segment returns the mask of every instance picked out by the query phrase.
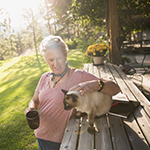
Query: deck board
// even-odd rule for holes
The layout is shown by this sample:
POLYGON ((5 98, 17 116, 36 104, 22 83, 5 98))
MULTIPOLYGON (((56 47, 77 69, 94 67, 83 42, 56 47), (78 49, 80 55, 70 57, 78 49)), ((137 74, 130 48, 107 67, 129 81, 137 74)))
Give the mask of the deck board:
POLYGON ((135 111, 134 115, 135 114, 137 122, 138 122, 139 126, 144 134, 149 144, 150 144, 150 128, 149 119, 147 119, 145 112, 141 107, 141 109, 139 108, 135 111))
POLYGON ((128 84, 128 87, 133 94, 136 98, 141 104, 142 105, 146 108, 145 109, 147 112, 150 118, 150 103, 147 99, 142 93, 135 85, 132 81, 128 78, 127 77, 123 72, 121 72, 119 67, 116 67, 116 68, 119 72, 120 75, 123 79, 126 84, 127 86, 128 84))
POLYGON ((133 115, 131 115, 128 119, 124 120, 125 124, 125 128, 129 138, 129 140, 133 148, 133 150, 147 150, 149 149, 148 146, 147 140, 145 138, 142 132, 141 131, 141 130, 136 121, 133 115))
POLYGON ((95 133, 95 145, 96 149, 101 150, 113 150, 112 145, 112 141, 110 133, 109 128, 108 118, 104 116, 103 116, 100 118, 95 120, 96 124, 96 125, 98 128, 98 132, 95 133))
POLYGON ((113 144, 114 148, 114 150, 128 150, 126 149, 130 150, 131 148, 129 142, 128 143, 128 138, 125 131, 122 119, 118 117, 112 116, 109 117, 110 121, 110 127, 112 139, 113 144))
POLYGON ((79 141, 78 150, 83 150, 83 148, 84 146, 84 149, 89 150, 93 150, 94 148, 94 134, 89 134, 87 131, 88 124, 87 119, 87 117, 86 116, 82 118, 81 126, 80 135, 79 141))
POLYGON ((79 119, 77 119, 71 118, 66 128, 65 132, 61 146, 60 150, 76 150, 77 140, 78 140, 77 137, 78 139, 78 134, 80 123, 79 119))

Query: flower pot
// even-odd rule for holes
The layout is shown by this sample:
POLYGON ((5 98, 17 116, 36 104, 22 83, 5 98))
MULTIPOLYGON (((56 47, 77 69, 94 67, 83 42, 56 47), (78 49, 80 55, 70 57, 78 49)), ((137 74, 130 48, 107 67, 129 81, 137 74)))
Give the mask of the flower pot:
POLYGON ((96 56, 98 57, 93 57, 94 65, 98 66, 99 65, 103 64, 104 56, 96 56))

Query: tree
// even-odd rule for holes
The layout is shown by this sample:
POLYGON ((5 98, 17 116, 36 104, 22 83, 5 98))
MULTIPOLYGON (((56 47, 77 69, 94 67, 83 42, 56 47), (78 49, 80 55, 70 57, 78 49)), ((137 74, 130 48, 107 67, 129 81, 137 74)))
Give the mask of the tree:
POLYGON ((88 20, 88 25, 84 25, 84 27, 87 26, 103 26, 107 27, 107 35, 111 42, 110 48, 111 46, 110 53, 111 61, 114 63, 119 64, 120 61, 115 42, 115 38, 120 35, 121 37, 121 35, 125 37, 130 37, 131 33, 134 30, 143 30, 146 26, 147 25, 146 21, 148 20, 150 12, 150 2, 146 0, 138 1, 140 0, 104 0, 83 0, 72 0, 69 4, 68 0, 60 1, 62 0, 56 0, 55 3, 52 3, 56 10, 55 11, 57 14, 57 11, 61 10, 58 14, 61 16, 66 16, 66 12, 69 12, 70 17, 72 15, 74 20, 83 20, 83 22, 87 22, 84 20, 88 20), (141 24, 140 18, 141 19, 144 21, 146 22, 141 24), (110 12, 116 13, 112 15, 110 12), (135 16, 138 16, 137 19, 135 19, 135 16), (107 24, 105 24, 105 19, 107 22, 107 24), (115 20, 115 22, 113 18, 117 18, 115 20), (55 7, 56 5, 58 3, 57 7, 55 7), (118 10, 118 12, 116 11, 114 10, 118 10), (117 59, 118 57, 118 61, 116 61, 117 59), (111 56, 114 55, 115 57, 111 56), (119 24, 116 23, 119 22, 119 24), (65 4, 67 5, 62 5, 65 4))
POLYGON ((44 21, 46 21, 46 24, 49 30, 50 34, 61 34, 62 37, 69 40, 71 38, 72 34, 72 28, 73 24, 74 24, 72 15, 68 10, 69 7, 68 7, 71 3, 71 1, 69 0, 61 1, 45 0, 44 3, 43 8, 41 4, 40 11, 41 13, 44 18, 44 21))
POLYGON ((33 42, 34 44, 34 46, 36 53, 38 59, 38 52, 39 42, 42 38, 42 36, 40 26, 38 26, 39 22, 38 24, 38 20, 37 18, 34 14, 32 9, 30 8, 28 9, 23 10, 25 11, 25 12, 23 16, 26 24, 27 29, 29 32, 30 33, 31 33, 33 42))
POLYGON ((144 30, 145 30, 150 19, 150 2, 149 2, 146 0, 140 0, 142 1, 136 0, 122 0, 117 2, 119 7, 118 6, 119 23, 120 35, 125 37, 129 37, 130 39, 131 32, 135 31, 144 30))
MULTIPOLYGON (((17 47, 16 49, 17 38, 15 34, 14 35, 14 31, 11 30, 11 20, 8 14, 6 12, 5 16, 6 16, 2 22, 0 22, 0 60, 4 60, 4 59, 12 57, 17 55, 17 47)), ((1 12, 1 16, 3 13, 5 12, 1 12)))
POLYGON ((51 5, 48 0, 44 0, 44 2, 40 4, 39 9, 41 15, 44 22, 47 22, 45 23, 47 28, 48 28, 49 32, 49 35, 54 34, 55 31, 56 33, 56 25, 52 23, 54 23, 55 15, 52 10, 51 7, 51 5), (53 30, 53 25, 55 25, 55 27, 53 30))

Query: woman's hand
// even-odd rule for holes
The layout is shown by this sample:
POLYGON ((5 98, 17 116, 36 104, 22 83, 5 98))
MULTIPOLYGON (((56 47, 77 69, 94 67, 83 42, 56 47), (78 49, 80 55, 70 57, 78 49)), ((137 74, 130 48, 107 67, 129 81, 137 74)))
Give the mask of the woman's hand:
POLYGON ((99 89, 99 85, 97 81, 98 80, 93 80, 91 81, 83 82, 70 88, 69 90, 72 91, 74 90, 82 92, 81 93, 81 95, 83 95, 88 92, 95 91, 99 89))
POLYGON ((25 110, 25 116, 29 111, 36 110, 35 108, 30 108, 30 107, 25 110))
MULTIPOLYGON (((90 81, 84 82, 74 86, 68 90, 72 91, 74 90, 81 91, 81 95, 83 95, 88 92, 94 91, 98 91, 100 88, 99 84, 97 80, 94 80, 90 81)), ((112 81, 108 81, 103 79, 99 79, 101 80, 105 83, 104 84, 102 91, 101 89, 101 92, 108 95, 113 96, 120 92, 121 91, 119 86, 113 82, 112 81)))

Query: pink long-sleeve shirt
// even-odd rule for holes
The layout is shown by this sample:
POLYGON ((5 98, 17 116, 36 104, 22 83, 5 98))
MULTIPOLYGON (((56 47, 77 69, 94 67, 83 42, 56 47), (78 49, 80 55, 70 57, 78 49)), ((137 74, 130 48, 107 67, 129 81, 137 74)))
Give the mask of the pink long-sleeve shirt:
POLYGON ((75 69, 70 75, 68 75, 66 79, 55 87, 56 88, 51 88, 49 83, 50 81, 48 76, 47 78, 47 75, 48 73, 43 74, 39 82, 35 91, 39 94, 40 108, 39 107, 40 120, 40 124, 39 128, 34 131, 35 132, 35 136, 38 138, 50 141, 61 143, 66 126, 69 119, 72 113, 72 109, 71 111, 68 111, 64 110, 63 99, 64 95, 61 89, 69 90, 72 86, 76 85, 82 82, 98 79, 98 78, 93 75, 88 73, 84 71, 75 69))

